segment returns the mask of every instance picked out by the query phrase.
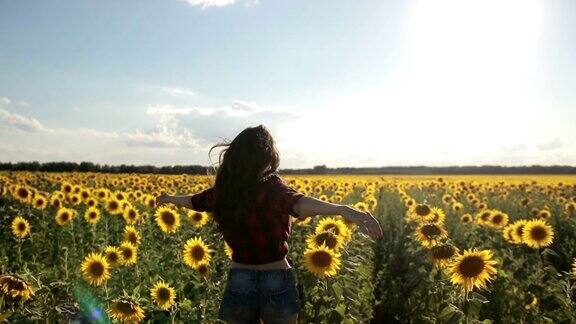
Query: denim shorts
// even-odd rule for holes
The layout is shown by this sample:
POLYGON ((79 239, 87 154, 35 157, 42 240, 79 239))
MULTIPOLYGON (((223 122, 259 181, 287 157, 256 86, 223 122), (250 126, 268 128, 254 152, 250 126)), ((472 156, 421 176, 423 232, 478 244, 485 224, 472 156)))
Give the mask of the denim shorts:
POLYGON ((300 312, 299 297, 294 274, 292 268, 288 269, 259 270, 236 268, 230 268, 228 275, 228 279, 219 311, 219 319, 226 321, 232 321, 236 323, 257 323, 260 317, 266 323, 282 323, 288 318, 300 312))

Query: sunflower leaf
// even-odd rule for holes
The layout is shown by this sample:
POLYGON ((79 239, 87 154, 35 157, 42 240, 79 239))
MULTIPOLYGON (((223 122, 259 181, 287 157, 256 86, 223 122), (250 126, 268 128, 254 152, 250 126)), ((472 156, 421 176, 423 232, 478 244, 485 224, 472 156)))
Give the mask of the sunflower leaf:
POLYGON ((343 290, 341 286, 338 282, 336 282, 332 285, 332 289, 334 292, 335 296, 339 299, 340 299, 343 293, 343 290))

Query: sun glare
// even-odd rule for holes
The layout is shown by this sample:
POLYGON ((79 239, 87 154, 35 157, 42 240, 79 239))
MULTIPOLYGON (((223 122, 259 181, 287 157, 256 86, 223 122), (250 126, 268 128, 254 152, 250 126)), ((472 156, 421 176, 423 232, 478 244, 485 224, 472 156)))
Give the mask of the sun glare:
POLYGON ((459 0, 439 0, 437 1, 419 1, 414 5, 411 17, 408 21, 408 39, 410 51, 410 59, 413 71, 426 86, 430 87, 429 81, 438 86, 448 85, 459 90, 483 88, 502 96, 514 91, 521 90, 528 76, 533 70, 543 18, 543 7, 540 1, 504 0, 465 1, 459 0))
POLYGON ((305 113, 305 117, 281 130, 281 146, 288 150, 297 150, 310 159, 321 158, 334 166, 355 159, 354 163, 365 165, 408 163, 416 164, 469 163, 490 163, 489 157, 484 161, 478 160, 503 147, 537 139, 528 138, 532 132, 524 130, 538 121, 537 112, 530 98, 530 76, 536 69, 539 39, 543 20, 543 7, 539 1, 498 0, 473 1, 455 0, 417 1, 409 12, 403 32, 406 41, 403 53, 404 66, 390 75, 389 84, 350 93, 336 94, 317 111, 305 113), (497 132, 476 132, 472 130, 483 125, 490 125, 496 129, 504 127, 508 132, 505 139, 497 132), (523 123, 512 123, 518 116, 518 109, 522 109, 523 123), (333 130, 346 124, 346 129, 340 133, 333 130), (320 141, 322 134, 331 134, 330 139, 320 141), (297 126, 308 131, 294 133, 297 126), (450 127, 429 127, 450 123, 450 127), (346 156, 342 156, 342 147, 346 147, 346 156), (330 123, 318 122, 329 118, 330 123), (419 147, 415 154, 411 147, 419 147))

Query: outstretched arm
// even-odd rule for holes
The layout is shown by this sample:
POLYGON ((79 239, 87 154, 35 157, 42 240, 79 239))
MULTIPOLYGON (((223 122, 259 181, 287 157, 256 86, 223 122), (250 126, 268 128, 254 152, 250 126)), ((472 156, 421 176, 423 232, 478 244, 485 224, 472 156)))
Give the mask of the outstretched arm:
POLYGON ((294 204, 293 209, 300 219, 316 215, 342 215, 347 220, 356 223, 362 232, 375 239, 383 235, 382 230, 380 225, 376 219, 368 212, 363 212, 346 205, 329 203, 309 196, 303 196, 294 204))
POLYGON ((156 198, 156 205, 159 205, 167 203, 171 203, 179 207, 185 207, 191 209, 193 209, 192 202, 191 198, 193 197, 189 195, 178 196, 174 196, 166 194, 163 194, 157 197, 156 198))
POLYGON ((184 207, 198 211, 204 211, 211 212, 213 211, 214 193, 214 187, 205 190, 201 192, 191 195, 186 195, 176 196, 164 194, 156 197, 156 204, 172 203, 173 204, 180 207, 184 207))

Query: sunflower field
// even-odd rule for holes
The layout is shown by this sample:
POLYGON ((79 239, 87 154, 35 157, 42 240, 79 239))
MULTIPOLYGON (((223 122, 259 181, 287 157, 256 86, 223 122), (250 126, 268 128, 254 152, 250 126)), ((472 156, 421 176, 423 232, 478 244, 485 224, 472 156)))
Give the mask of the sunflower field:
MULTIPOLYGON (((354 224, 337 215, 309 217, 304 222, 293 218, 288 258, 295 271, 301 306, 299 322, 307 323, 576 323, 576 176, 375 176, 284 176, 286 182, 301 193, 326 201, 344 204, 372 213, 380 222, 385 235, 376 241, 360 233, 354 224)), ((155 197, 161 194, 190 195, 211 187, 213 179, 206 176, 178 175, 74 173, 2 172, 0 178, 0 322, 74 322, 79 323, 144 322, 217 323, 218 310, 233 252, 216 230, 211 215, 170 205, 155 206, 155 197)))

